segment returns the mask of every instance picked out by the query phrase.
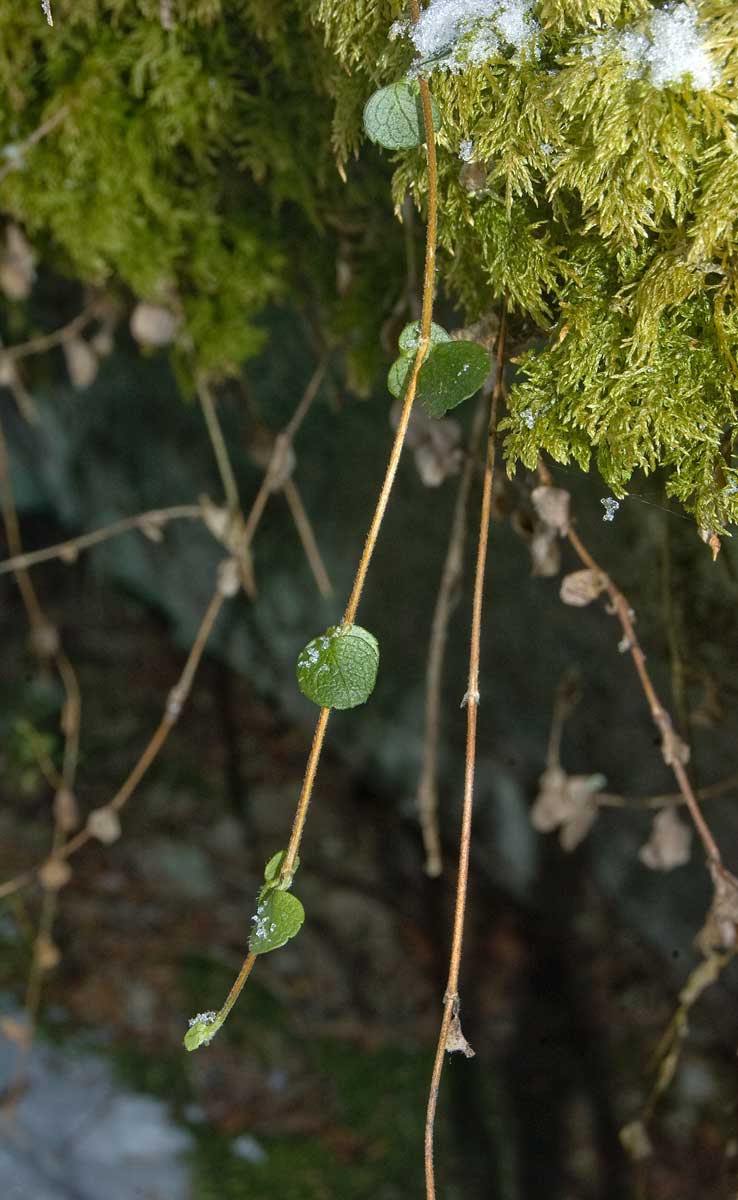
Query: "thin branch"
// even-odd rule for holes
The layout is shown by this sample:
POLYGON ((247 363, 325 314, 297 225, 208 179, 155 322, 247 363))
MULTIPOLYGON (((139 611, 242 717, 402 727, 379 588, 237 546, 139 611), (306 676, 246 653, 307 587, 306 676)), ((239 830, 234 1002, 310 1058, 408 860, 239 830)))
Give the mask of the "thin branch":
POLYGON ((289 422, 275 439, 270 458, 261 484, 247 517, 241 539, 246 547, 250 546, 274 485, 274 479, 284 461, 285 456, 309 410, 317 396, 327 368, 327 355, 317 366, 289 422))
POLYGON ((449 621, 459 599, 459 586, 462 575, 469 498, 486 417, 486 398, 482 396, 476 410, 467 448, 467 454, 457 492, 447 552, 433 616, 427 661, 424 748, 416 801, 426 858, 425 869, 428 876, 437 877, 442 873, 441 846, 438 825, 438 751, 440 739, 443 670, 449 621))
POLYGON ((22 141, 13 147, 13 156, 4 166, 0 167, 0 183, 9 174, 18 168, 18 163, 22 161, 23 155, 46 136, 64 120, 70 111, 70 105, 64 104, 22 141))
POLYGON ((305 555, 314 577, 320 594, 325 598, 330 598, 333 594, 333 588, 322 558, 308 514, 303 503, 297 485, 291 477, 285 480, 282 488, 301 541, 305 555))
POLYGON ((222 482, 228 510, 234 516, 241 508, 238 488, 210 386, 205 377, 200 377, 197 386, 198 394, 206 425, 222 482))
POLYGON ((158 529, 169 521, 177 519, 202 519, 203 511, 201 505, 180 505, 167 508, 150 510, 118 521, 94 531, 39 550, 22 554, 0 562, 0 575, 34 566, 40 563, 56 559, 73 562, 79 553, 97 544, 135 529, 141 529, 144 533, 149 529, 158 529))
MULTIPOLYGON (((623 808, 660 809, 666 807, 673 807, 686 804, 685 796, 680 792, 667 793, 643 797, 630 797, 612 793, 600 792, 595 797, 598 805, 605 807, 623 808)), ((738 773, 710 785, 697 789, 695 794, 700 801, 708 801, 738 789, 738 773)))
POLYGON ((47 334, 39 335, 23 343, 5 347, 0 347, 0 359, 14 361, 42 353, 64 343, 79 334, 95 317, 95 304, 93 303, 84 309, 65 325, 47 334))
POLYGON ((484 474, 472 610, 468 683, 465 699, 467 711, 467 730, 462 821, 452 941, 442 1020, 433 1068, 426 1115, 424 1157, 427 1200, 435 1200, 434 1145, 434 1129, 438 1095, 451 1022, 457 1018, 460 1006, 459 991, 459 977, 462 951, 470 853, 475 769, 477 714, 479 701, 479 667, 484 585, 495 462, 497 414, 502 394, 506 331, 506 315, 503 307, 498 336, 495 376, 490 409, 489 430, 484 474))
MULTIPOLYGON (((111 811, 120 812, 157 756, 177 721, 189 694, 206 645, 213 627, 226 598, 219 590, 212 597, 203 618, 179 679, 168 695, 164 714, 145 749, 119 789, 105 807, 111 811)), ((43 867, 51 862, 68 859, 92 839, 93 835, 88 828, 84 828, 55 850, 39 867, 22 873, 0 886, 0 899, 8 896, 33 879, 43 867)))

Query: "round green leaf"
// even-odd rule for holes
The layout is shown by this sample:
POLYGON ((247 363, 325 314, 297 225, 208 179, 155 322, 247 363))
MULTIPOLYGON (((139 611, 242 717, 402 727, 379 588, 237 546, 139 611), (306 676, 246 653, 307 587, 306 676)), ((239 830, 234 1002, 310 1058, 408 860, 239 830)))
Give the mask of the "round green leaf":
POLYGON ((249 951, 256 955, 267 953, 282 946, 298 933, 304 921, 304 909, 298 898, 289 892, 278 889, 274 889, 260 895, 256 914, 252 919, 254 924, 249 937, 249 951))
POLYGON ((413 359, 402 355, 392 364, 389 370, 387 378, 387 386, 391 395, 397 398, 404 396, 408 386, 413 367, 413 359))
MULTIPOLYGON (((387 149, 404 149, 420 145, 425 139, 423 115, 418 86, 403 81, 386 86, 373 94, 366 103, 363 116, 366 133, 371 140, 387 149)), ((440 126, 440 115, 435 102, 431 101, 434 129, 440 126)))
POLYGON ((324 634, 312 640, 301 652, 297 661, 297 677, 300 690, 312 701, 322 707, 349 709, 365 702, 373 690, 376 680, 379 658, 378 643, 372 634, 356 625, 330 627, 324 634))
POLYGON ((472 395, 481 387, 490 371, 489 353, 479 343, 466 341, 450 341, 436 346, 430 350, 420 369, 417 388, 417 397, 429 416, 439 418, 472 395))
MULTIPOLYGON (((420 321, 408 324, 404 327, 400 335, 398 344, 401 355, 414 357, 419 347, 420 339, 420 321)), ((429 339, 431 347, 451 340, 450 336, 444 328, 435 323, 431 323, 430 335, 429 339)))
POLYGON ((184 1038, 184 1044, 186 1049, 191 1052, 203 1045, 207 1045, 217 1033, 223 1022, 215 1012, 207 1012, 199 1014, 190 1020, 188 1030, 184 1038))

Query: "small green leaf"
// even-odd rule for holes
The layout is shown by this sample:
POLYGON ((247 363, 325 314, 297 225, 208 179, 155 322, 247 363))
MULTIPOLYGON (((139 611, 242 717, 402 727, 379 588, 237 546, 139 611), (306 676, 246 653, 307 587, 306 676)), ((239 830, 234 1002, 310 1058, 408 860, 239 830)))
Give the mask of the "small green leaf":
POLYGON ((203 1045, 208 1044, 219 1030, 223 1022, 214 1011, 199 1014, 190 1020, 190 1026, 184 1038, 185 1048, 189 1051, 193 1051, 203 1045))
MULTIPOLYGON (((261 890, 265 891, 272 887, 279 887, 279 876, 283 862, 287 854, 287 850, 282 850, 273 855, 264 868, 264 876, 266 887, 261 890)), ((295 864, 288 883, 281 885, 284 888, 289 887, 296 872, 299 866, 300 860, 298 855, 295 860, 295 864)))
POLYGON ((436 346, 429 352, 421 367, 418 378, 417 397, 429 416, 439 418, 472 395, 481 387, 490 371, 489 353, 479 343, 467 341, 450 341, 436 346))
POLYGON ((249 951, 256 955, 267 953, 282 946, 298 933, 304 921, 304 909, 297 897, 286 891, 273 888, 260 894, 257 911, 253 918, 254 926, 249 937, 249 951))
MULTIPOLYGON (((425 139, 423 114, 418 85, 398 81, 375 92, 366 103, 363 116, 366 133, 371 140, 388 149, 404 149, 420 145, 425 139)), ((432 99, 431 103, 434 129, 440 127, 440 113, 432 99)))
POLYGON ((387 378, 387 387, 391 395, 397 398, 404 396, 408 386, 413 367, 413 359, 401 354, 392 365, 389 370, 387 378))
MULTIPOLYGON (((400 335, 398 343, 400 354, 409 357, 414 357, 419 347, 420 341, 420 321, 405 325, 400 335)), ((451 340, 450 336, 444 328, 435 323, 431 323, 430 335, 429 339, 431 347, 451 340)))
POLYGON ((330 627, 325 634, 314 639, 301 651, 297 661, 297 678, 300 689, 307 698, 322 707, 349 709, 365 702, 373 690, 376 680, 379 658, 378 643, 372 634, 356 625, 330 627))

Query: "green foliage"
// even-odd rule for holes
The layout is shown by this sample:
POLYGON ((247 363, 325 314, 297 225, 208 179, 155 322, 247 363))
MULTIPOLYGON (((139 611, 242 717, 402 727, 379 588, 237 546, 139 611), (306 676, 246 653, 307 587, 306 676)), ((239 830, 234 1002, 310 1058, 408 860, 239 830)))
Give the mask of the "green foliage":
POLYGON ((252 919, 253 925, 249 939, 249 949, 252 954, 260 955, 279 948, 299 932, 305 917, 303 906, 297 898, 289 893, 293 877, 299 865, 299 858, 295 859, 293 872, 284 878, 281 873, 287 851, 280 851, 271 858, 265 868, 264 875, 265 883, 258 896, 256 913, 252 919))
MULTIPOLYGON (((262 343, 261 312, 296 291, 329 339, 346 348, 349 383, 365 395, 381 364, 379 330, 399 312, 406 292, 405 239, 388 206, 388 169, 368 142, 358 163, 365 107, 371 123, 387 98, 413 100, 403 119, 413 138, 390 134, 394 163, 392 194, 399 213, 408 193, 423 212, 428 185, 413 83, 403 82, 415 56, 405 3, 325 0, 206 0, 174 10, 173 29, 164 29, 156 0, 127 5, 120 0, 57 0, 53 30, 34 8, 0 0, 0 205, 23 226, 42 265, 75 280, 166 305, 182 317, 176 350, 181 367, 231 373, 262 343)), ((511 343, 529 347, 510 401, 506 451, 510 469, 544 449, 562 461, 596 462, 613 491, 624 492, 634 469, 668 468, 671 493, 717 533, 738 519, 735 452, 738 392, 738 142, 738 7, 730 0, 701 0, 701 36, 718 82, 701 90, 687 77, 658 87, 619 50, 618 31, 647 38, 656 0, 537 0, 530 42, 516 51, 506 43, 480 63, 444 71, 442 56, 427 66, 438 114, 439 284, 471 321, 507 300, 511 343)), ((400 393, 407 372, 395 365, 392 388, 400 393)))
POLYGON ((418 399, 430 417, 440 418, 474 394, 482 385, 490 370, 489 354, 481 345, 475 342, 457 340, 435 346, 423 361, 418 377, 417 392, 418 399))
POLYGON ((297 678, 300 689, 306 697, 321 707, 348 709, 365 703, 375 686, 379 660, 378 643, 372 634, 354 623, 344 626, 329 627, 324 634, 314 639, 305 646, 297 659, 297 678))
MULTIPOLYGON (((738 162, 735 133, 738 116, 738 10, 731 0, 705 0, 698 9, 704 44, 719 79, 713 88, 698 89, 686 78, 657 88, 646 73, 633 70, 613 39, 619 29, 647 36, 655 5, 643 0, 541 0, 533 12, 540 25, 533 45, 512 56, 504 47, 485 62, 451 73, 429 64, 433 92, 443 118, 439 140, 439 274, 448 291, 474 320, 505 298, 513 312, 512 331, 539 328, 535 349, 527 351, 511 398, 505 451, 511 471, 519 461, 532 466, 542 448, 561 461, 575 460, 586 468, 593 453, 603 478, 621 496, 635 469, 669 468, 669 488, 705 527, 719 532, 738 519, 735 452, 738 388, 738 280, 733 263, 738 242, 738 162)), ((345 61, 350 27, 354 47, 378 37, 388 17, 372 5, 350 19, 326 0, 318 7, 330 45, 340 62, 345 61)), ((409 190, 422 210, 427 199, 423 153, 411 148, 399 155, 392 191, 397 205, 409 190)), ((414 47, 406 36, 391 44, 383 61, 395 76, 412 62, 414 47)), ((345 123, 349 103, 342 97, 339 107, 345 123)))
MULTIPOLYGON (((386 149, 405 149, 422 144, 425 139, 423 110, 417 83, 397 82, 380 89, 371 96, 365 105, 363 117, 366 134, 370 139, 386 149)), ((431 101, 434 130, 439 127, 440 121, 437 105, 431 101)))

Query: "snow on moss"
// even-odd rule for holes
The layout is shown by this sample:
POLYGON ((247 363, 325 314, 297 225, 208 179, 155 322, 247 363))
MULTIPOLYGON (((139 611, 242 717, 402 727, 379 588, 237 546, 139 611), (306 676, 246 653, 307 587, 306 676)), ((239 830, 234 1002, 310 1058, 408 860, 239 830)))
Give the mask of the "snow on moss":
POLYGON ((605 54, 618 51, 626 63, 626 73, 629 78, 647 78, 654 87, 660 88, 690 80, 694 90, 710 90, 717 83, 718 73, 704 46, 697 11, 686 3, 676 3, 652 13, 646 33, 630 28, 617 32, 606 32, 599 35, 588 50, 589 55, 599 61, 605 54))
POLYGON ((532 44, 539 27, 532 17, 533 0, 432 0, 412 29, 410 34, 422 64, 454 73, 460 73, 470 66, 482 64, 507 48, 513 48, 518 54, 532 44))

